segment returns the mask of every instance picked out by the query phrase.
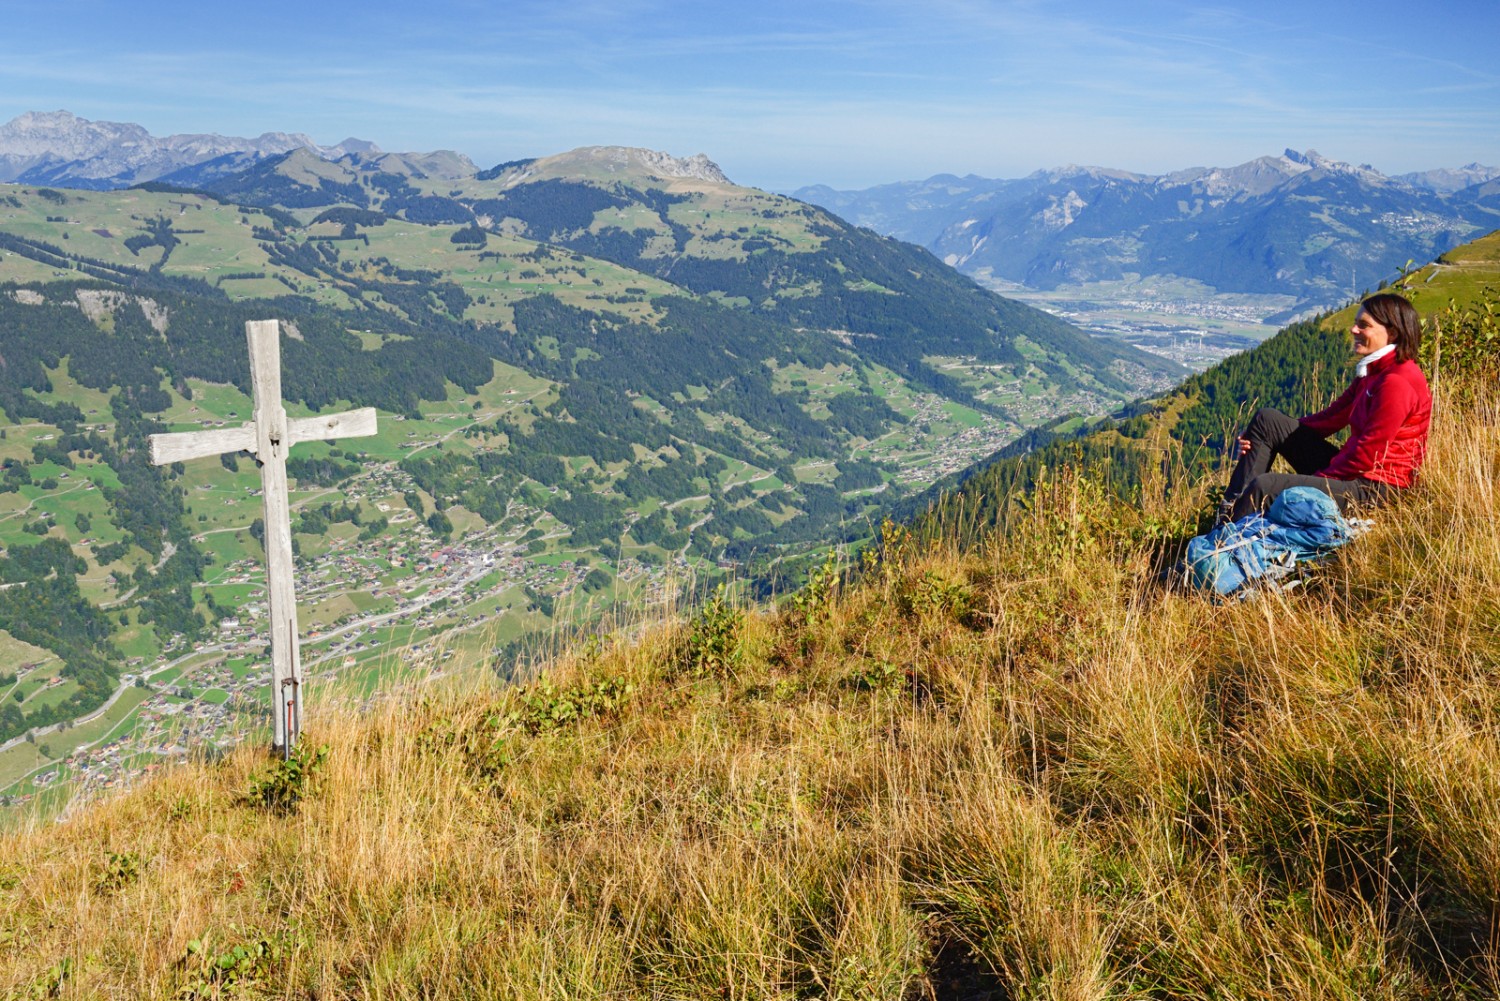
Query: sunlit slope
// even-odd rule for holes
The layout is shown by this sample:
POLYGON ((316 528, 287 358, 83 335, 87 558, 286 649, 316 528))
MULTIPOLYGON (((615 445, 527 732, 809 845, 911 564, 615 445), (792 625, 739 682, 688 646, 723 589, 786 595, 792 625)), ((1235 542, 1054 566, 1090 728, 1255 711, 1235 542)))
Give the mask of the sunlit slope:
POLYGON ((706 158, 677 159, 651 151, 619 147, 594 147, 495 167, 468 178, 437 177, 351 156, 331 164, 303 151, 265 161, 243 174, 206 185, 225 197, 285 209, 305 220, 334 207, 372 211, 427 223, 464 224, 489 233, 519 235, 609 261, 669 282, 683 293, 704 296, 770 319, 868 341, 851 345, 859 352, 953 392, 958 386, 937 374, 945 359, 967 363, 981 381, 988 370, 974 361, 1005 365, 1018 377, 1035 365, 1047 374, 1046 382, 1120 392, 1179 371, 1170 363, 1122 346, 1092 340, 1061 321, 985 292, 918 248, 849 226, 821 209, 774 194, 734 185, 706 158))
MULTIPOLYGON (((1472 308, 1493 297, 1493 292, 1500 287, 1500 229, 1483 237, 1461 245, 1440 255, 1433 261, 1401 276, 1396 284, 1405 289, 1430 326, 1432 318, 1450 305, 1462 309, 1472 308)), ((1324 319, 1324 327, 1345 330, 1352 324, 1357 304, 1350 305, 1324 319)))
POLYGON ((153 271, 163 277, 201 280, 235 301, 297 295, 330 307, 349 310, 363 304, 405 315, 399 306, 360 286, 361 279, 414 288, 440 280, 468 291, 470 302, 455 305, 454 317, 509 326, 513 302, 546 293, 579 307, 594 307, 622 319, 651 317, 648 297, 676 291, 666 283, 601 260, 549 253, 532 240, 499 236, 480 243, 453 242, 458 225, 426 225, 370 214, 351 230, 336 212, 320 223, 313 212, 306 227, 288 217, 194 193, 150 191, 89 192, 13 187, 0 191, 0 239, 8 235, 26 242, 9 246, 0 262, 0 282, 28 283, 96 278, 119 281, 131 271, 153 271), (302 256, 323 242, 337 246, 348 267, 320 267, 311 275, 302 256), (73 257, 86 259, 82 269, 68 259, 73 257))
POLYGON ((0 840, 0 991, 20 996, 659 997, 1423 998, 1493 996, 1500 987, 1493 919, 1500 902, 1500 701, 1500 537, 1492 528, 1500 411, 1493 381, 1475 383, 1436 426, 1422 489, 1291 596, 1225 604, 1155 588, 1150 570, 1164 524, 1190 520, 1204 482, 1141 511, 1072 472, 1056 477, 1007 536, 990 535, 964 553, 892 531, 855 585, 831 571, 778 611, 748 615, 716 601, 686 621, 585 643, 524 688, 415 691, 365 708, 310 706, 303 772, 286 769, 255 748, 178 769, 58 824, 0 840))

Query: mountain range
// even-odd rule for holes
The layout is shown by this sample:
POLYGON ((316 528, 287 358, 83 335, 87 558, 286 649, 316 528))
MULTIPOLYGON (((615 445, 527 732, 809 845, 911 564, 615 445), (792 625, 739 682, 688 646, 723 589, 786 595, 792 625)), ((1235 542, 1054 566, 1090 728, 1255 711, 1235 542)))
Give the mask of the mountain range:
POLYGON ((1195 279, 1220 292, 1290 293, 1300 301, 1294 312, 1334 305, 1391 277, 1408 260, 1426 261, 1445 249, 1500 226, 1500 169, 1477 164, 1387 177, 1368 165, 1351 165, 1308 152, 1287 151, 1226 168, 1193 168, 1155 176, 1108 168, 1071 166, 1039 171, 1018 180, 946 175, 848 192, 820 186, 799 189, 794 196, 831 210, 855 223, 925 246, 951 265, 971 275, 1045 289, 1132 278, 1175 277, 1195 279))
POLYGON ((149 181, 182 169, 214 161, 223 169, 237 164, 240 169, 265 157, 305 147, 324 157, 334 158, 350 153, 374 155, 381 151, 371 142, 350 138, 332 147, 322 147, 301 133, 267 132, 254 139, 207 134, 183 134, 157 138, 137 124, 85 120, 63 110, 52 112, 27 112, 0 126, 0 181, 107 190, 149 181))
POLYGON ((1441 404, 1422 485, 1286 588, 1223 604, 1153 588, 1150 575, 1213 506, 1208 468, 1256 401, 1305 410, 1348 377, 1347 310, 1283 333, 1081 435, 982 469, 910 526, 888 522, 848 575, 833 552, 777 610, 747 611, 721 588, 684 623, 671 564, 702 572, 777 540, 823 543, 890 512, 939 451, 1085 401, 1099 408, 1172 377, 1172 369, 982 290, 918 246, 879 236, 805 203, 730 184, 708 159, 607 146, 440 176, 447 155, 230 151, 123 191, 0 183, 0 828, 0 996, 469 996, 518 990, 558 997, 1496 997, 1497 609, 1494 343, 1500 232, 1448 251, 1407 280, 1424 315, 1446 307, 1425 362, 1441 404), (288 760, 265 755, 266 633, 257 472, 241 453, 158 468, 145 462, 147 433, 232 426, 250 415, 243 320, 282 320, 283 391, 294 416, 368 402, 384 411, 376 436, 300 447, 290 462, 308 712, 303 741, 288 760), (518 630, 545 627, 552 656, 502 688, 518 630), (614 623, 587 618, 594 597, 638 602, 614 623))
MULTIPOLYGON (((827 209, 858 225, 925 247, 949 265, 1003 291, 1008 283, 1046 291, 1109 282, 1187 278, 1215 292, 1291 295, 1296 303, 1278 316, 1287 317, 1334 306, 1391 278, 1407 260, 1423 260, 1500 225, 1500 168, 1474 163, 1387 176, 1374 168, 1290 150, 1230 167, 1196 167, 1154 176, 1106 167, 1064 166, 1009 180, 947 174, 846 192, 819 185, 798 189, 792 196, 827 209)), ((243 189, 244 176, 293 151, 360 170, 457 181, 484 173, 461 152, 385 153, 372 142, 352 138, 322 147, 303 134, 274 132, 249 139, 208 134, 154 137, 139 125, 87 120, 61 111, 25 114, 0 127, 0 181, 107 190, 154 181, 195 188, 243 189)))
MULTIPOLYGON (((283 392, 295 416, 360 404, 382 410, 379 434, 354 445, 303 445, 291 464, 305 663, 380 685, 388 651, 452 644, 506 674, 523 639, 589 623, 610 604, 624 613, 676 599, 684 577, 729 572, 762 596, 796 585, 810 549, 869 536, 872 525, 936 480, 1010 444, 1014 452, 1179 383, 1182 369, 986 290, 917 246, 861 228, 809 203, 733 184, 709 158, 622 147, 591 147, 477 169, 460 156, 299 147, 278 152, 230 149, 120 191, 27 182, 0 185, 0 666, 0 796, 37 788, 54 767, 139 723, 124 754, 156 755, 163 715, 185 705, 216 740, 264 700, 258 474, 240 455, 157 469, 146 464, 145 435, 235 425, 250 413, 243 322, 271 317, 283 321, 283 392)), ((1105 463, 1160 445, 1139 407, 1082 448, 1105 463)), ((1171 433, 1219 424, 1247 383, 1215 377, 1171 433)), ((966 519, 982 518, 1028 468, 970 477, 966 519)))

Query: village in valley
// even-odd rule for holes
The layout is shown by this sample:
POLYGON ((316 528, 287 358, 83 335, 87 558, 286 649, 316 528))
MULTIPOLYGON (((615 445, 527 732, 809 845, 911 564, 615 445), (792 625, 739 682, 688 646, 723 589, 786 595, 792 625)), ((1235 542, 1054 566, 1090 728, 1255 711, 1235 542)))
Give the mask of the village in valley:
MULTIPOLYGON (((363 700, 382 689, 442 677, 446 662, 461 652, 465 662, 488 659, 504 675, 515 656, 506 645, 555 621, 557 630, 597 617, 601 608, 580 588, 591 567, 586 554, 549 551, 544 547, 566 533, 519 541, 542 512, 521 508, 504 526, 486 528, 454 541, 441 540, 410 511, 393 512, 396 529, 370 539, 342 538, 297 561, 296 586, 302 630, 301 661, 315 699, 339 691, 363 700), (557 611, 546 617, 538 603, 557 611)), ((220 620, 209 639, 167 648, 158 660, 132 657, 113 699, 87 717, 43 727, 0 747, 0 755, 13 750, 51 756, 63 744, 77 745, 4 791, 0 806, 24 806, 47 791, 67 785, 72 809, 95 793, 126 784, 172 760, 220 752, 267 728, 266 694, 271 680, 265 566, 259 557, 248 556, 214 568, 202 587, 235 594, 234 614, 220 620), (93 723, 120 717, 101 738, 76 741, 93 723), (127 713, 112 712, 122 701, 132 706, 127 713)), ((622 559, 611 595, 641 609, 670 600, 692 572, 686 556, 662 564, 622 559)), ((381 467, 345 493, 351 503, 367 502, 391 484, 395 470, 381 467)), ((391 504, 377 498, 372 505, 377 511, 391 511, 391 504)), ((28 681, 24 666, 15 684, 28 681)))
MULTIPOLYGON (((386 414, 377 438, 346 443, 360 470, 337 488, 293 482, 290 513, 300 528, 305 510, 336 498, 354 517, 314 534, 298 534, 295 579, 303 665, 313 700, 340 695, 363 699, 381 690, 441 677, 455 653, 508 674, 520 639, 552 636, 591 620, 616 601, 641 609, 669 598, 691 573, 685 553, 655 560, 621 557, 605 594, 582 589, 598 554, 566 549, 566 526, 521 502, 512 504, 503 523, 490 526, 471 516, 443 538, 410 505, 433 506, 397 464, 404 457, 447 442, 545 394, 545 387, 507 372, 472 400, 432 407, 421 422, 386 414)), ((178 634, 156 645, 146 629, 131 629, 117 688, 103 705, 82 716, 34 728, 0 744, 0 811, 75 809, 94 794, 125 785, 177 759, 220 752, 268 728, 267 696, 271 675, 266 566, 257 541, 263 504, 255 462, 198 458, 184 465, 180 481, 213 562, 195 588, 226 613, 194 642, 178 634)), ((61 697, 72 688, 55 655, 4 636, 16 649, 0 694, 25 708, 61 697)), ((223 432, 250 415, 249 400, 229 387, 202 386, 168 415, 174 430, 223 432)), ((97 583, 102 604, 130 623, 131 576, 101 567, 83 578, 97 583)), ((55 475, 73 479, 82 498, 97 498, 108 467, 84 465, 55 475)), ((96 514, 74 550, 87 554, 100 547, 106 526, 96 514)), ((5 436, 41 443, 57 437, 54 429, 9 425, 5 436)), ((41 512, 38 525, 55 533, 73 521, 62 510, 41 512)), ((36 515, 34 501, 0 517, 0 521, 36 515)), ((298 447, 314 454, 341 451, 316 443, 298 447)), ((65 370, 55 379, 66 392, 65 370)))

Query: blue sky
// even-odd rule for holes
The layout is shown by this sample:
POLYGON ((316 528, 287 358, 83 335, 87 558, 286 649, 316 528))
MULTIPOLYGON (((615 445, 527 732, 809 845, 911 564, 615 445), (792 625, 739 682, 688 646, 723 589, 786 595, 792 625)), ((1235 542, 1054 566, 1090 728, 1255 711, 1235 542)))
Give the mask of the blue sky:
POLYGON ((1427 5, 1277 0, 1252 5, 1028 0, 761 0, 757 2, 442 0, 400 5, 382 0, 261 0, 248 4, 82 0, 3 0, 0 4, 0 117, 65 108, 85 118, 138 122, 153 133, 299 131, 326 145, 354 135, 391 150, 457 149, 486 164, 596 144, 640 145, 682 155, 705 152, 737 182, 783 191, 814 182, 852 188, 946 172, 1007 178, 1066 163, 1098 164, 1154 173, 1190 166, 1234 164, 1292 146, 1394 173, 1477 161, 1500 165, 1500 3, 1472 0, 1427 5))

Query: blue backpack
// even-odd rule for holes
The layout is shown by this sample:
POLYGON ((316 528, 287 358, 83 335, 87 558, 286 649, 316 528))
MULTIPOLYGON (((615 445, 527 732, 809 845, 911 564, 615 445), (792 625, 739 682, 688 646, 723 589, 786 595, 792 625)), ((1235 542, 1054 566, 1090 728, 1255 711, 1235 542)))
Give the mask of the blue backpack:
POLYGON ((1186 576, 1193 586, 1223 595, 1235 594, 1255 582, 1275 584, 1293 573, 1295 563, 1319 557, 1347 543, 1354 536, 1351 527, 1327 492, 1311 487, 1291 487, 1276 497, 1266 515, 1252 514, 1189 541, 1184 561, 1186 576))

